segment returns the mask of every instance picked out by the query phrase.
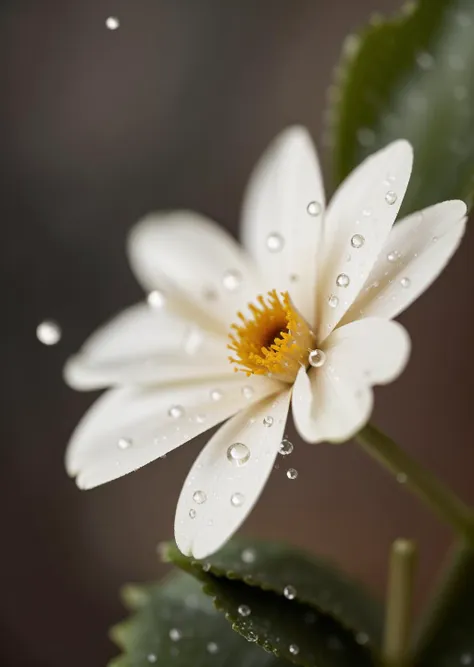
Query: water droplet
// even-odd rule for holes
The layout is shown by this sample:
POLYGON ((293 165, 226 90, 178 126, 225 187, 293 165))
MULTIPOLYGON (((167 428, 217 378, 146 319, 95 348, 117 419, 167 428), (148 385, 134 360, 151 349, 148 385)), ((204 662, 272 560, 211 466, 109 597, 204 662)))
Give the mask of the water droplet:
POLYGON ((339 299, 337 296, 333 295, 331 295, 328 299, 328 304, 331 308, 335 308, 337 307, 339 303, 339 299))
POLYGON ((283 439, 280 445, 279 449, 279 453, 284 456, 288 455, 292 453, 294 448, 293 443, 287 439, 283 439))
POLYGON ((418 65, 421 69, 426 70, 431 69, 434 65, 434 59, 432 55, 427 52, 420 52, 416 57, 416 61, 418 65))
POLYGON ((207 500, 207 496, 206 493, 200 490, 198 490, 193 493, 193 501, 198 504, 202 504, 203 503, 207 500))
POLYGON ((292 480, 296 479, 298 476, 298 472, 296 469, 292 468, 290 468, 289 470, 288 468, 287 474, 286 472, 288 478, 292 480))
POLYGON ((322 210, 322 207, 320 203, 316 201, 311 201, 307 206, 307 213, 312 216, 314 217, 319 216, 322 210))
POLYGON ((256 642, 258 638, 258 635, 253 631, 249 630, 245 636, 246 640, 250 642, 256 642))
POLYGON ((117 445, 119 449, 124 450, 125 450, 132 446, 133 442, 133 440, 129 438, 125 438, 123 437, 118 440, 117 445))
POLYGON ((57 344, 60 341, 62 333, 61 329, 58 323, 54 321, 50 320, 45 320, 38 325, 36 331, 36 335, 38 340, 45 345, 49 346, 57 344))
POLYGON ((154 663, 157 661, 157 657, 155 654, 151 653, 149 655, 148 653, 147 659, 149 663, 154 663))
POLYGON ((245 465, 248 461, 250 457, 250 449, 244 443, 236 442, 229 446, 227 450, 227 458, 230 462, 239 467, 245 465))
POLYGON ((391 263, 393 263, 400 259, 401 256, 399 252, 395 250, 393 250, 387 254, 387 260, 391 263))
POLYGON ((254 390, 253 387, 247 385, 242 388, 242 396, 247 400, 252 398, 254 394, 254 390))
POLYGON ((410 278, 406 277, 403 277, 400 281, 401 286, 404 288, 409 288, 411 284, 411 282, 410 278))
POLYGON ((439 238, 437 236, 433 236, 432 238, 432 242, 434 243, 438 242, 439 238))
POLYGON ((179 405, 174 405, 169 408, 168 413, 169 416, 175 419, 181 418, 184 415, 185 411, 183 407, 179 405))
POLYGON ((352 236, 351 241, 351 246, 356 249, 360 248, 364 245, 365 241, 365 237, 360 234, 356 234, 352 236))
POLYGON ((200 424, 204 423, 206 420, 206 415, 204 414, 197 414, 195 418, 195 421, 200 424))
POLYGON ((324 351, 319 349, 311 350, 308 356, 308 360, 309 364, 313 367, 318 368, 323 366, 326 360, 326 355, 324 351))
POLYGON ((464 666, 471 665, 474 663, 474 659, 473 654, 469 653, 464 653, 463 655, 462 653, 460 660, 460 664, 464 666))
POLYGON ((271 427, 273 424, 274 420, 272 416, 270 415, 268 415, 264 417, 263 421, 263 425, 267 427, 271 427))
POLYGON ((356 642, 361 645, 364 645, 368 643, 369 639, 368 635, 367 634, 363 632, 360 632, 356 634, 356 642))
POLYGON ((284 589, 283 593, 286 598, 290 600, 293 600, 296 596, 296 590, 293 586, 289 585, 284 588, 284 589))
POLYGON ((342 273, 337 276, 336 281, 336 286, 345 288, 349 286, 350 282, 350 278, 347 274, 343 273, 342 273))
POLYGON ((401 484, 402 484, 406 483, 407 479, 407 475, 404 473, 398 473, 396 476, 396 481, 401 484))
POLYGON ((282 236, 276 232, 272 232, 274 233, 269 234, 266 241, 266 244, 269 251, 275 253, 279 252, 283 249, 284 245, 284 240, 282 236))
POLYGON ((385 195, 385 200, 387 204, 391 205, 395 204, 398 198, 397 194, 394 191, 390 190, 385 195))
POLYGON ((162 308, 165 304, 166 300, 164 294, 159 290, 153 290, 148 294, 147 298, 147 302, 150 307, 158 309, 162 308))
POLYGON ((238 608, 238 612, 242 617, 246 617, 250 615, 251 614, 251 610, 249 606, 244 604, 241 604, 238 608))
POLYGON ((120 26, 120 22, 118 18, 114 16, 111 16, 106 19, 106 27, 110 30, 115 30, 119 28, 120 26))
POLYGON ((366 217, 370 217, 372 214, 372 213, 371 209, 363 209, 362 211, 362 215, 366 217))
POLYGON ((289 651, 292 655, 296 655, 298 654, 300 649, 299 649, 298 645, 294 644, 291 644, 289 647, 289 651))
POLYGON ((195 509, 191 508, 189 511, 189 517, 192 519, 196 518, 196 516, 197 514, 195 509))
POLYGON ((181 631, 177 628, 171 628, 169 632, 169 636, 172 641, 178 641, 181 639, 182 635, 181 631))
POLYGON ((211 390, 210 395, 210 396, 213 401, 218 401, 222 399, 223 395, 222 391, 219 390, 219 389, 218 389, 211 390))
POLYGON ((218 653, 219 649, 218 644, 214 642, 209 642, 207 645, 207 652, 213 655, 217 653, 218 653))
POLYGON ((368 147, 373 145, 375 141, 375 133, 372 129, 368 128, 359 128, 357 131, 357 140, 361 146, 368 147))
POLYGON ((232 292, 237 290, 240 286, 242 282, 242 276, 240 272, 236 270, 227 270, 224 274, 222 281, 224 288, 232 292))
POLYGON ((248 564, 255 562, 256 558, 256 554, 255 550, 250 548, 247 548, 242 551, 241 555, 242 561, 248 564))
POLYGON ((237 492, 233 494, 232 495, 230 499, 231 505, 234 507, 240 507, 243 505, 244 501, 244 495, 241 493, 237 492))

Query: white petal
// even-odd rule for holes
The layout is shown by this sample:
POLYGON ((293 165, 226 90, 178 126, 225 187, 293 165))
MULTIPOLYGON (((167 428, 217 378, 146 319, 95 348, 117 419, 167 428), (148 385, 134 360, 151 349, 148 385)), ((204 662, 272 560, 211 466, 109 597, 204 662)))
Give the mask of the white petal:
POLYGON ((102 388, 115 385, 138 384, 158 384, 185 379, 224 376, 233 370, 228 360, 227 339, 204 330, 164 308, 159 310, 152 308, 147 304, 139 304, 124 311, 92 335, 75 356, 68 360, 65 369, 65 379, 73 388, 83 390, 102 388))
POLYGON ((196 460, 183 487, 178 503, 175 522, 175 539, 180 550, 187 555, 203 558, 219 549, 244 521, 257 500, 271 472, 282 439, 288 413, 291 390, 287 389, 276 397, 267 399, 239 414, 225 424, 211 439, 196 460), (235 443, 241 443, 249 448, 250 457, 244 465, 238 466, 227 458, 228 448, 235 443), (264 420, 270 416, 273 420, 272 426, 265 425, 264 420))
POLYGON ((318 334, 319 341, 326 338, 354 301, 365 282, 388 236, 403 199, 411 173, 413 152, 409 142, 399 140, 365 160, 340 186, 329 205, 325 221, 321 276, 318 292, 320 323, 318 334))
POLYGON ((394 226, 384 247, 369 277, 363 290, 344 319, 346 321, 366 316, 394 318, 423 293, 442 271, 456 250, 464 233, 466 220, 466 206, 463 201, 456 201, 443 202, 406 217, 394 226))
POLYGON ((144 389, 122 389, 110 390, 95 403, 79 424, 72 436, 66 455, 66 466, 70 475, 78 475, 77 482, 81 488, 90 488, 124 475, 152 461, 226 419, 255 401, 278 391, 281 385, 266 378, 247 378, 243 375, 224 381, 207 381, 144 389))
POLYGON ((296 126, 286 130, 273 141, 259 162, 250 180, 243 206, 243 243, 265 275, 267 289, 288 290, 296 306, 309 322, 314 322, 314 293, 316 278, 316 258, 321 232, 325 201, 324 190, 318 159, 310 135, 304 128, 296 126))
POLYGON ((182 211, 151 214, 135 226, 129 238, 129 258, 135 274, 147 291, 160 289, 175 307, 184 308, 188 316, 201 326, 214 328, 224 335, 228 334, 230 324, 236 320, 236 314, 262 290, 253 265, 234 239, 218 226, 197 213, 182 211))
POLYGON ((311 370, 307 373, 301 368, 294 386, 292 406, 296 427, 304 439, 311 442, 348 440, 368 421, 372 409, 373 397, 371 386, 391 382, 401 373, 408 359, 410 347, 410 340, 404 328, 396 322, 374 318, 367 318, 344 326, 335 330, 326 341, 323 349, 326 354, 325 364, 320 368, 311 370))

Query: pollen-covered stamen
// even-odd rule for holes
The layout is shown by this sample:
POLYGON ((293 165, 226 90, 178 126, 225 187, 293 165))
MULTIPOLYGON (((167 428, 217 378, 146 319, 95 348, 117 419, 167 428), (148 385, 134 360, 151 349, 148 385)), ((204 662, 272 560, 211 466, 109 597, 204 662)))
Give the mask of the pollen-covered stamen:
POLYGON ((266 300, 263 296, 257 296, 258 306, 250 303, 248 307, 252 317, 247 319, 241 312, 237 313, 240 323, 232 325, 233 332, 229 336, 231 343, 227 346, 236 354, 228 359, 236 365, 234 371, 243 371, 249 376, 253 374, 262 375, 269 375, 286 382, 293 382, 301 365, 308 366, 308 352, 314 345, 314 336, 308 324, 294 306, 287 292, 278 295, 276 289, 268 293, 266 300))

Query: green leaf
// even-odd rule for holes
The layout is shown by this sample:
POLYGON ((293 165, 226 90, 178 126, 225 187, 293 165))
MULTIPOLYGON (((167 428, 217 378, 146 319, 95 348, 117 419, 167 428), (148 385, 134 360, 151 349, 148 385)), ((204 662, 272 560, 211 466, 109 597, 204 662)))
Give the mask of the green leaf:
POLYGON ((275 543, 245 543, 234 541, 204 562, 187 559, 171 543, 163 547, 163 557, 202 581, 206 593, 214 598, 215 605, 224 612, 233 629, 295 664, 346 667, 356 664, 361 666, 373 664, 369 646, 376 648, 380 640, 382 614, 380 608, 358 587, 326 563, 275 543), (248 615, 240 613, 247 607, 251 610, 248 615))
POLYGON ((285 664, 254 644, 245 641, 233 631, 223 616, 214 607, 210 598, 203 594, 200 583, 185 573, 176 573, 164 582, 147 585, 126 587, 123 592, 124 602, 134 612, 129 619, 111 629, 111 636, 124 653, 110 663, 110 667, 147 667, 172 665, 178 667, 281 667, 285 664))
POLYGON ((420 640, 415 663, 418 667, 461 667, 465 665, 474 665, 474 548, 470 546, 462 546, 455 554, 454 560, 448 571, 448 574, 435 598, 433 606, 420 640))
POLYGON ((405 5, 398 16, 389 21, 376 16, 362 33, 347 38, 331 95, 328 117, 336 184, 342 181, 363 158, 394 139, 405 138, 413 144, 415 151, 414 170, 403 208, 403 212, 410 212, 446 199, 459 198, 470 201, 474 190, 474 5, 471 0, 419 0, 418 4, 405 5))

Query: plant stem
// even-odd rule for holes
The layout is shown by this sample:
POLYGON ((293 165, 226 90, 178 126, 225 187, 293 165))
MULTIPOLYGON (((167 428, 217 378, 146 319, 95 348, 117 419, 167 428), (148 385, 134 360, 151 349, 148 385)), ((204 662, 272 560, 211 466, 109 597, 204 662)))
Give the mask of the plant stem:
POLYGON ((411 635, 413 590, 417 551, 414 542, 402 539, 398 539, 393 543, 390 558, 383 652, 383 662, 386 667, 407 667, 409 660, 409 656, 411 635))
POLYGON ((399 481, 404 483, 424 501, 439 517, 450 525, 455 531, 469 542, 474 545, 474 514, 471 509, 460 500, 450 489, 446 487, 431 473, 414 460, 391 439, 371 424, 369 424, 357 434, 356 440, 364 450, 396 476, 399 481))

